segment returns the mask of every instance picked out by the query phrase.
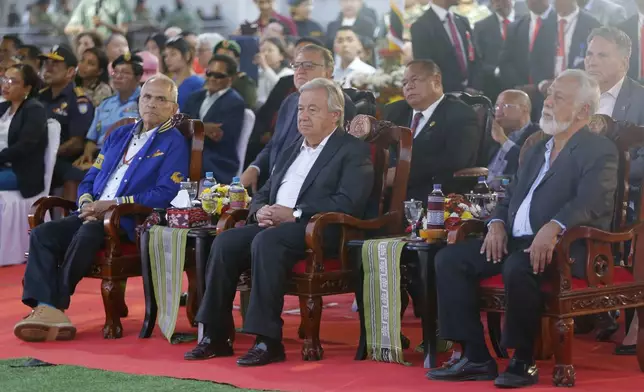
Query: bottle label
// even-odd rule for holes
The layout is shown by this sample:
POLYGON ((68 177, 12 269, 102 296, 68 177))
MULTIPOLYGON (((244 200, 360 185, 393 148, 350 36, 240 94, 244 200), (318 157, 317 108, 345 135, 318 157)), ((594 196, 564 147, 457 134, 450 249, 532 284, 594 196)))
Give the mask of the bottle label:
POLYGON ((428 210, 427 213, 427 225, 428 227, 433 226, 443 226, 444 224, 444 211, 442 210, 428 210))

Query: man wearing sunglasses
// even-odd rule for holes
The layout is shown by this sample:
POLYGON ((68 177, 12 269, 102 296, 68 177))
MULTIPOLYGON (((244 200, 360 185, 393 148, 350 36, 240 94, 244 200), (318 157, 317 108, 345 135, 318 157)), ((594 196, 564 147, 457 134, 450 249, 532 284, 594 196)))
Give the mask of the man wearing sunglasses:
POLYGON ((237 173, 241 164, 237 152, 237 146, 243 126, 245 104, 244 100, 238 92, 231 88, 233 80, 238 71, 237 62, 229 56, 216 54, 210 59, 205 75, 206 79, 205 88, 191 95, 185 106, 185 113, 192 118, 201 120, 204 124, 206 136, 204 146, 202 169, 202 176, 207 172, 213 172, 215 179, 221 183, 230 183, 232 179, 237 173))

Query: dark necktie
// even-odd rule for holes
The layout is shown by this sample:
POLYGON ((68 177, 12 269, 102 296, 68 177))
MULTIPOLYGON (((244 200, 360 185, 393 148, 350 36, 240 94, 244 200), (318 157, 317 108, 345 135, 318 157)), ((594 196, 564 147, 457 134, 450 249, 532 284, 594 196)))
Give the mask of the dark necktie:
POLYGON ((417 132, 416 131, 421 120, 423 116, 422 112, 417 112, 414 116, 411 124, 411 128, 413 135, 412 135, 414 138, 417 132))

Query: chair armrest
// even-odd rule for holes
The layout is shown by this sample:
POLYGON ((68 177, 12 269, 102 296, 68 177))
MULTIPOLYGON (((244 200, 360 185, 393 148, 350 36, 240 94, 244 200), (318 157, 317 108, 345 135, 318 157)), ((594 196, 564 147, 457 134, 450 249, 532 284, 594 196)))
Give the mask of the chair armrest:
POLYGON ((345 243, 353 237, 358 237, 346 231, 357 231, 374 230, 384 228, 394 219, 400 220, 400 212, 387 213, 382 216, 375 219, 367 220, 362 220, 346 214, 340 213, 332 212, 317 214, 311 218, 306 227, 306 233, 305 238, 307 247, 313 254, 311 267, 306 270, 314 271, 318 271, 323 261, 323 235, 326 228, 331 225, 340 225, 342 228, 342 237, 340 247, 340 254, 342 265, 342 269, 348 269, 348 259, 346 255, 345 243))
POLYGON ((77 206, 76 203, 59 197, 51 196, 47 196, 39 199, 32 205, 28 218, 30 228, 32 229, 41 224, 44 223, 45 216, 48 211, 54 208, 59 208, 63 209, 63 216, 69 216, 71 212, 77 210, 77 206))
POLYGON ((484 221, 476 219, 469 219, 467 220, 463 220, 457 227, 453 229, 448 231, 447 240, 448 244, 454 244, 461 241, 465 240, 468 236, 475 235, 484 235, 487 230, 486 224, 484 221))
POLYGON ((474 167, 470 168, 463 169, 456 171, 453 175, 454 178, 462 178, 487 177, 489 173, 488 169, 484 167, 474 167))
POLYGON ((249 209, 237 209, 233 210, 229 210, 223 213, 220 217, 217 223, 216 230, 217 234, 220 234, 222 232, 236 227, 237 223, 241 221, 245 221, 248 217, 249 213, 249 209))
POLYGON ((137 223, 141 224, 145 218, 154 212, 154 209, 140 204, 136 204, 126 203, 127 204, 114 205, 105 213, 103 222, 106 235, 106 248, 111 251, 112 255, 121 255, 120 226, 120 221, 122 217, 133 216, 137 218, 137 223))

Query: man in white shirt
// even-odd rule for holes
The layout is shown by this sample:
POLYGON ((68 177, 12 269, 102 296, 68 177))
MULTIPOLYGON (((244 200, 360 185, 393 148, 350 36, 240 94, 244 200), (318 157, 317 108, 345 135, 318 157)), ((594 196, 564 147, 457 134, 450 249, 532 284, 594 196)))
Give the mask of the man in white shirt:
POLYGON ((375 68, 361 60, 360 55, 363 49, 359 36, 351 27, 343 26, 337 32, 334 43, 334 53, 341 60, 336 63, 333 75, 334 80, 342 85, 343 88, 360 87, 364 86, 352 86, 352 77, 359 74, 364 75, 370 75, 375 73, 375 68))
MULTIPOLYGON (((599 88, 594 80, 581 70, 567 70, 560 74, 549 89, 544 105, 540 126, 550 138, 538 142, 528 150, 514 180, 510 184, 506 197, 496 207, 485 240, 466 240, 445 248, 436 255, 435 264, 441 338, 461 343, 465 349, 460 362, 428 372, 429 379, 449 381, 474 380, 495 380, 496 387, 513 388, 529 386, 538 383, 538 372, 534 358, 534 348, 543 309, 541 286, 545 270, 553 260, 553 251, 559 237, 567 229, 582 225, 592 226, 605 230, 610 229, 617 185, 618 155, 615 145, 607 139, 590 131, 587 124, 599 105, 599 88), (506 302, 502 346, 516 350, 504 374, 498 375, 497 365, 487 349, 479 309, 478 281, 502 273, 506 302)), ((585 276, 585 245, 570 247, 570 260, 578 260, 570 266, 573 277, 585 276)), ((572 338, 563 331, 557 339, 572 338)), ((570 358, 573 353, 567 352, 563 357, 570 358)), ((573 372, 571 363, 563 363, 573 372)))
MULTIPOLYGON (((328 212, 339 212, 360 218, 364 216, 374 177, 368 144, 348 134, 342 129, 344 100, 342 90, 332 81, 318 77, 300 87, 297 122, 304 141, 293 144, 283 151, 268 182, 254 195, 247 223, 244 227, 224 231, 215 239, 210 253, 206 275, 206 290, 195 320, 204 324, 204 337, 194 349, 184 355, 186 360, 199 360, 233 355, 229 335, 233 321, 232 306, 240 273, 252 267, 252 288, 250 302, 242 332, 258 336, 255 345, 236 362, 241 366, 259 366, 286 360, 282 342, 282 319, 283 298, 293 266, 306 255, 305 233, 308 221, 316 214, 328 212)), ((322 353, 318 330, 306 327, 305 334, 312 344, 308 351, 319 358, 322 353)), ((333 253, 339 243, 325 239, 325 247, 330 246, 333 253)))

